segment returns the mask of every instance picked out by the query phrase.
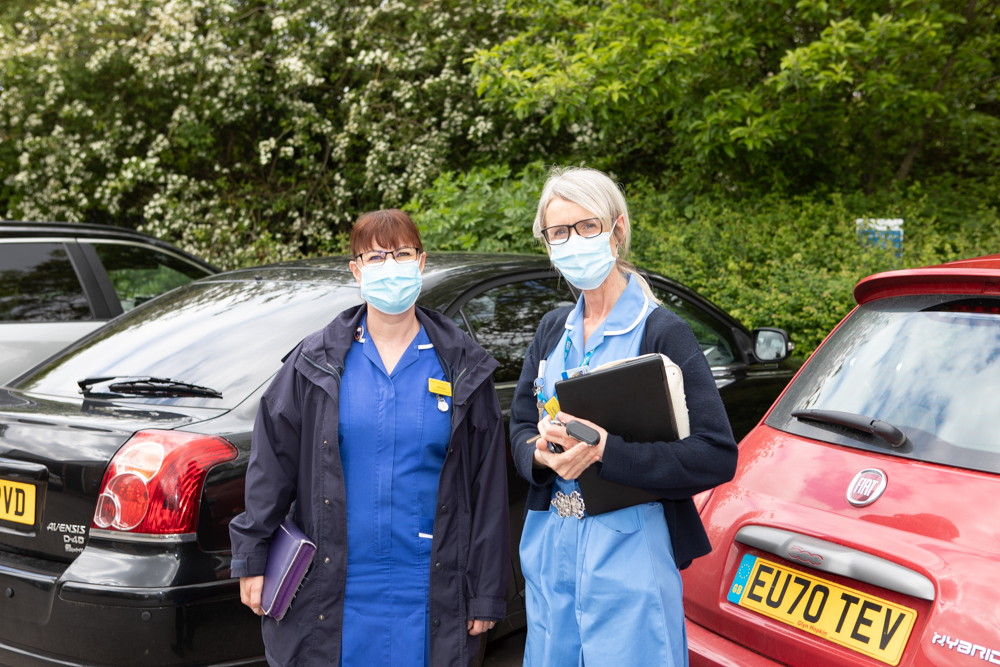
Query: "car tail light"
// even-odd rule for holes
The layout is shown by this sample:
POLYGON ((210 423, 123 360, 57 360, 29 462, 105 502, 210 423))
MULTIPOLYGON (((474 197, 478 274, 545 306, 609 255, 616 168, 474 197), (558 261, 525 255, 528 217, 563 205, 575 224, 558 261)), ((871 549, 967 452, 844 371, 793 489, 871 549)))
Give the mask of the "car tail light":
POLYGON ((949 307, 939 309, 945 311, 981 314, 1000 314, 1000 306, 996 305, 978 304, 971 305, 965 304, 960 304, 949 307))
POLYGON ((937 312, 954 312, 963 313, 1000 315, 1000 300, 977 298, 948 302, 925 309, 926 311, 937 312))
POLYGON ((222 438, 176 431, 144 430, 136 433, 114 456, 104 476, 92 524, 94 528, 149 534, 176 534, 195 532, 202 486, 208 470, 217 464, 236 459, 238 453, 234 446, 222 438))

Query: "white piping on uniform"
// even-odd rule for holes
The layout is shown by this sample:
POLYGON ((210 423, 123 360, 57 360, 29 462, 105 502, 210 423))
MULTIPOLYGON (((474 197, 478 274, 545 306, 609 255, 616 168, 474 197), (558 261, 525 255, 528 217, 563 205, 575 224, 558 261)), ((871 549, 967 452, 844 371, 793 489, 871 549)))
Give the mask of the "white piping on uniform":
MULTIPOLYGON (((620 335, 629 332, 635 328, 642 320, 650 306, 648 297, 644 295, 644 305, 635 321, 627 328, 625 329, 614 331, 605 331, 603 335, 620 335)), ((574 326, 567 321, 564 326, 567 330, 572 331, 574 326)))
POLYGON ((427 344, 424 344, 416 346, 418 350, 422 350, 433 349, 434 345, 431 343, 427 344))
POLYGON ((644 303, 643 308, 641 308, 638 316, 632 324, 626 329, 614 331, 605 331, 604 336, 613 335, 619 335, 627 333, 634 329, 643 319, 649 307, 649 298, 644 294, 644 303))
POLYGON ((422 533, 423 532, 418 532, 418 537, 423 538, 430 539, 434 538, 432 534, 422 533))

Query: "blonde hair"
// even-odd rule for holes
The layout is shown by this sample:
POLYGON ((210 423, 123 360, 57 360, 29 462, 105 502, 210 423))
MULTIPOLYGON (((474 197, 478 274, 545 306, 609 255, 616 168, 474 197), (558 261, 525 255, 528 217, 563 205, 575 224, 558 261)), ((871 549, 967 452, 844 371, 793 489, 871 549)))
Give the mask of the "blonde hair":
MULTIPOLYGON (((547 209, 553 198, 557 197, 581 206, 609 225, 622 216, 624 223, 615 227, 614 236, 618 246, 615 268, 624 276, 628 274, 635 277, 646 296, 655 303, 660 303, 643 276, 639 274, 635 266, 627 260, 630 251, 631 227, 627 203, 619 186, 606 174, 596 169, 580 167, 555 167, 551 171, 542 191, 533 225, 533 236, 544 241, 542 234, 547 209)), ((546 251, 550 253, 550 247, 545 243, 546 251)))

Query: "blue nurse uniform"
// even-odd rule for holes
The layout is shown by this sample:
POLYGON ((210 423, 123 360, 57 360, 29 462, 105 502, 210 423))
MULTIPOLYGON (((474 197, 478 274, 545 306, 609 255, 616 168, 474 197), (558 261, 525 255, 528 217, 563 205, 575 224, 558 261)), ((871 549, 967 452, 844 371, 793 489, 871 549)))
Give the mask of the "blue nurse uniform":
POLYGON ((347 667, 370 667, 380 665, 429 665, 428 609, 431 543, 440 474, 450 438, 451 399, 430 393, 428 379, 446 380, 438 358, 423 327, 388 375, 374 342, 367 336, 364 321, 347 355, 341 386, 339 436, 346 491, 348 549, 341 666, 347 667))
MULTIPOLYGON (((525 667, 581 667, 585 665, 641 665, 645 667, 679 667, 687 665, 687 648, 682 601, 682 587, 662 506, 655 501, 595 516, 561 518, 553 506, 549 511, 528 511, 520 544, 520 560, 526 583, 528 631, 524 661, 525 667)), ((563 370, 581 365, 590 353, 589 367, 638 355, 647 316, 657 307, 645 297, 637 280, 632 279, 604 322, 584 342, 583 323, 584 295, 566 320, 566 335, 547 358, 544 375, 544 396, 551 396, 563 370)), ((557 478, 552 492, 569 494, 580 489, 578 483, 557 478)))

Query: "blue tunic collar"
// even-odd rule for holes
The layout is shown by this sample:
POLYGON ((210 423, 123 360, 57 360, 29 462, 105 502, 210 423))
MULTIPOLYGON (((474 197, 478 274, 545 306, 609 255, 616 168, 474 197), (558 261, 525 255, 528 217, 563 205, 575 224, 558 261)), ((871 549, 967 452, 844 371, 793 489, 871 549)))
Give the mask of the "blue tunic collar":
POLYGON ((649 302, 638 281, 627 275, 628 284, 603 323, 594 330, 584 346, 582 325, 585 302, 585 294, 581 295, 576 305, 567 318, 565 328, 569 331, 573 346, 586 352, 597 347, 603 341, 605 336, 620 335, 630 332, 643 321, 649 306, 649 302))
POLYGON ((368 334, 365 315, 362 319, 358 328, 357 342, 361 344, 366 357, 383 373, 391 378, 418 360, 420 350, 434 348, 424 328, 421 324, 420 329, 395 366, 391 374, 387 373, 383 362, 374 342, 368 334))

